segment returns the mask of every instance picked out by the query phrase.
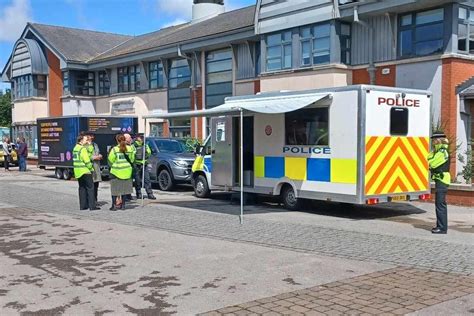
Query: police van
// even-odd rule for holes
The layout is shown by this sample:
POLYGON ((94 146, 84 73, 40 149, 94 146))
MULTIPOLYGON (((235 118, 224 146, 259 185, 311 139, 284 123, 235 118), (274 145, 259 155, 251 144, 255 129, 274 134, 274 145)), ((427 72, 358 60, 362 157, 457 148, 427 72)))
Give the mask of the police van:
POLYGON ((360 204, 375 204, 384 202, 428 199, 430 193, 428 164, 426 158, 429 152, 431 125, 431 93, 427 91, 364 85, 357 85, 330 89, 290 92, 262 93, 254 96, 228 97, 223 105, 208 110, 181 112, 163 115, 169 117, 186 117, 201 116, 210 117, 211 132, 203 146, 199 148, 193 168, 193 182, 195 193, 198 197, 206 197, 214 190, 239 191, 260 194, 280 196, 287 209, 298 209, 301 199, 324 200, 360 204))

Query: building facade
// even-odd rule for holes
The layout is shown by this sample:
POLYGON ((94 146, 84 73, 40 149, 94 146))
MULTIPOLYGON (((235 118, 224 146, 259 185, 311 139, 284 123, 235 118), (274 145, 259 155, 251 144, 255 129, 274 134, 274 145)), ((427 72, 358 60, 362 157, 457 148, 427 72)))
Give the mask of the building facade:
MULTIPOLYGON (((11 82, 14 93, 13 121, 15 135, 25 134, 35 139, 35 121, 37 117, 82 114, 142 115, 157 111, 169 112, 213 107, 223 103, 226 96, 283 90, 300 90, 360 84, 371 84, 432 90, 433 94, 432 120, 434 125, 442 126, 448 134, 460 147, 458 152, 464 153, 473 136, 474 86, 474 1, 412 0, 357 1, 345 0, 258 0, 255 6, 224 13, 222 1, 201 1, 195 0, 192 21, 135 37, 29 23, 13 48, 11 56, 2 73, 2 80, 11 82)), ((209 123, 206 119, 198 118, 189 120, 153 121, 147 128, 151 135, 202 138, 206 135, 209 123)), ((463 164, 452 158, 452 173, 462 170, 463 164)), ((140 119, 140 131, 145 130, 144 123, 140 119)))

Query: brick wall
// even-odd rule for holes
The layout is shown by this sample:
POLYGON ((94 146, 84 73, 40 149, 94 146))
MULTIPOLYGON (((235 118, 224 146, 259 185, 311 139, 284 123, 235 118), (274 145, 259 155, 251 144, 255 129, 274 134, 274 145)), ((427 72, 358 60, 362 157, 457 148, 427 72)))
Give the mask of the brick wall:
POLYGON ((49 69, 48 82, 48 96, 49 116, 62 116, 62 103, 61 99, 63 90, 62 77, 62 73, 60 67, 60 61, 51 51, 47 50, 47 56, 49 69))
MULTIPOLYGON (((474 76, 474 61, 465 60, 456 58, 448 58, 443 60, 442 67, 442 82, 441 105, 441 120, 447 134, 452 141, 457 139, 457 135, 458 102, 456 92, 456 87, 461 83, 474 76)), ((451 162, 451 173, 454 178, 456 171, 456 156, 454 153, 451 162)))
MULTIPOLYGON (((204 138, 203 137, 203 131, 202 127, 204 118, 191 118, 191 133, 192 137, 200 139, 204 138), (197 135, 195 131, 196 125, 196 123, 197 125, 197 135)), ((203 108, 203 91, 202 87, 197 87, 191 94, 191 110, 194 110, 194 103, 195 97, 196 95, 197 106, 197 110, 202 110, 203 108)))
MULTIPOLYGON (((388 65, 390 66, 376 67, 375 84, 377 85, 394 87, 396 84, 396 65, 388 65), (383 69, 388 69, 390 70, 389 74, 384 75, 382 72, 383 69)), ((357 69, 353 70, 352 78, 352 82, 354 85, 361 84, 370 84, 370 79, 369 74, 366 67, 363 69, 357 69)))
POLYGON ((255 80, 254 83, 254 93, 256 94, 260 92, 261 92, 260 80, 255 80))

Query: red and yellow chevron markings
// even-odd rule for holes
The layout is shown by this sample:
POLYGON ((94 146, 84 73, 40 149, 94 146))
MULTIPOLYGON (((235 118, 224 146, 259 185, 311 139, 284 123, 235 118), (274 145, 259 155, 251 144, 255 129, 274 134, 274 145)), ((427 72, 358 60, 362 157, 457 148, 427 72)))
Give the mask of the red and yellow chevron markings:
POLYGON ((424 191, 428 189, 429 185, 429 175, 427 159, 426 159, 429 152, 429 142, 427 137, 366 137, 366 162, 365 191, 366 195, 377 195, 408 192, 424 191))

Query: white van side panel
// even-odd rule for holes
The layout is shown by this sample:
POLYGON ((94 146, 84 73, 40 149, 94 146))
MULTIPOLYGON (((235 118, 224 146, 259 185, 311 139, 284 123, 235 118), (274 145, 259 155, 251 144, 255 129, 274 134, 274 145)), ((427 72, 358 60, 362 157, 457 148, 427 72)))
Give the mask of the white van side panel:
POLYGON ((358 90, 335 92, 332 99, 327 99, 312 107, 329 106, 329 146, 293 145, 287 145, 285 137, 285 114, 272 115, 254 114, 254 180, 255 188, 268 188, 268 192, 278 193, 278 189, 281 183, 291 183, 297 190, 297 195, 301 197, 309 197, 315 193, 324 193, 329 199, 333 195, 345 195, 356 196, 357 182, 357 175, 358 133, 357 129, 359 100, 358 90))

